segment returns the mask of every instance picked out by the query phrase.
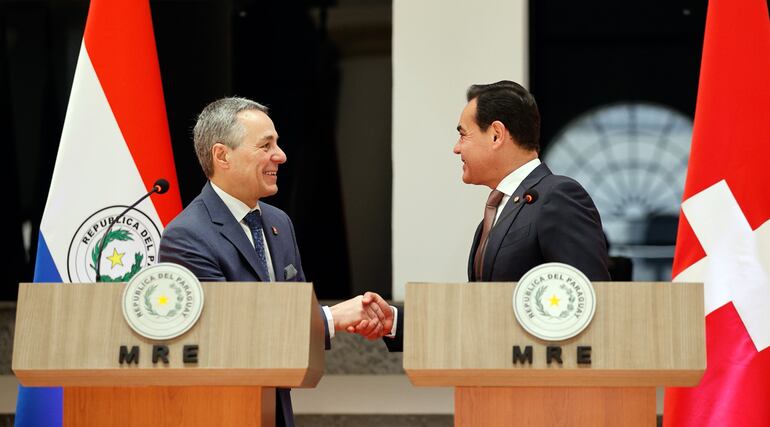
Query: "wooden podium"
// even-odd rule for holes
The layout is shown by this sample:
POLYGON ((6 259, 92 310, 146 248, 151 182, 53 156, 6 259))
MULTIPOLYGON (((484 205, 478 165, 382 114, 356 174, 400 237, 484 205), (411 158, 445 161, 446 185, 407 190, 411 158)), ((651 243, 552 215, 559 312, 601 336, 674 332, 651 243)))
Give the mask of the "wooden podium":
POLYGON ((64 424, 74 426, 146 426, 275 425, 275 387, 314 387, 322 377, 324 362, 324 329, 318 304, 310 283, 203 283, 205 304, 199 320, 191 330, 176 339, 164 342, 148 340, 134 333, 123 318, 121 303, 124 284, 20 284, 13 356, 13 371, 23 386, 64 386, 64 424), (138 363, 119 363, 120 346, 139 347, 138 363), (197 345, 197 363, 183 363, 184 346, 197 345), (153 348, 156 344, 168 346, 168 364, 161 357, 153 364, 153 348))
POLYGON ((593 321, 579 336, 560 342, 547 342, 529 335, 517 322, 512 306, 514 283, 437 284, 407 283, 405 300, 404 369, 415 386, 455 386, 455 426, 521 425, 526 426, 598 426, 603 425, 654 426, 656 421, 656 386, 695 386, 705 371, 705 326, 702 284, 627 282, 598 282, 593 284, 596 292, 596 311, 593 321), (532 346, 532 363, 514 363, 513 346, 532 346), (548 346, 560 346, 562 363, 546 363, 548 346), (590 346, 590 364, 577 364, 578 346, 590 346))

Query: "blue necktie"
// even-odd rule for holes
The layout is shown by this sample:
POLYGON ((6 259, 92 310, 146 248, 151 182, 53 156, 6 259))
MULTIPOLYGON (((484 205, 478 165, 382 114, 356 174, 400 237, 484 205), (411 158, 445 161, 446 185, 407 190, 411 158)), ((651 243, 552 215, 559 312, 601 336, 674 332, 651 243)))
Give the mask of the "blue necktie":
POLYGON ((263 240, 261 215, 259 210, 255 210, 250 212, 244 217, 244 221, 248 226, 251 232, 253 239, 255 250, 257 254, 258 262, 259 274, 266 278, 269 282, 270 279, 265 248, 263 240))

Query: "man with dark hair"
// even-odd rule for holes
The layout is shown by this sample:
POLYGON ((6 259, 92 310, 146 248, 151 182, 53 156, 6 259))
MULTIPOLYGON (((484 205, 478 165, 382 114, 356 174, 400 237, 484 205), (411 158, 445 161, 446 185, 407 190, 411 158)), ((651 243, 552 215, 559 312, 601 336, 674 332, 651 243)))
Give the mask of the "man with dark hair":
POLYGON ((531 151, 539 151, 540 116, 533 96, 525 89, 516 83, 509 81, 502 81, 486 85, 472 85, 467 92, 467 101, 476 100, 476 111, 475 120, 481 130, 485 132, 494 121, 500 121, 508 130, 515 139, 518 146, 531 151))
MULTIPOLYGON (((306 281, 292 223, 286 213, 260 200, 276 193, 279 166, 288 160, 278 144, 278 134, 265 106, 244 98, 224 98, 207 105, 199 116, 194 129, 194 146, 199 161, 208 180, 201 192, 165 229, 160 243, 159 258, 161 262, 173 262, 187 267, 202 281, 272 282, 306 281)), ((358 296, 330 307, 319 308, 324 318, 327 349, 335 331, 353 330, 358 325, 358 331, 364 335, 381 336, 391 332, 394 312, 378 295, 373 293, 366 297, 358 296), (370 303, 375 297, 378 303, 370 303)), ((276 403, 276 426, 293 426, 294 422, 289 389, 278 389, 276 403)))
POLYGON ((538 159, 539 149, 540 117, 534 97, 525 89, 512 81, 503 81, 491 84, 470 86, 467 96, 468 103, 461 114, 457 129, 460 135, 453 152, 460 155, 463 165, 463 181, 468 184, 485 185, 492 190, 484 210, 484 219, 478 226, 471 249, 468 265, 468 277, 470 281, 518 281, 525 272, 541 263, 560 262, 574 266, 595 281, 609 280, 607 249, 599 214, 591 198, 579 184, 571 178, 555 175, 538 159))
MULTIPOLYGON (((555 175, 538 159, 539 149, 540 117, 534 97, 519 84, 509 81, 501 81, 493 84, 471 86, 467 94, 468 102, 461 114, 458 126, 459 138, 454 147, 454 153, 460 155, 463 165, 462 179, 466 184, 484 185, 492 190, 485 207, 483 218, 476 231, 471 248, 468 264, 468 281, 501 282, 517 281, 531 268, 547 262, 560 262, 576 267, 592 281, 609 281, 607 248, 599 214, 593 202, 582 186, 571 178, 555 175)), ((400 351, 402 347, 403 310, 398 310, 396 337, 384 339, 390 351, 400 351)))

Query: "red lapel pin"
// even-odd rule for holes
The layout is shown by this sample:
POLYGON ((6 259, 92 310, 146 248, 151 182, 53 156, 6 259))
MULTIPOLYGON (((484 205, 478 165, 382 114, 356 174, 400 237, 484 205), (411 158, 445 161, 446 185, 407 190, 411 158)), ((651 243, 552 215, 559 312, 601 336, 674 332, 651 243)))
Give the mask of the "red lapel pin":
POLYGON ((277 227, 273 226, 271 227, 273 235, 277 236, 278 235, 278 231, 277 227))

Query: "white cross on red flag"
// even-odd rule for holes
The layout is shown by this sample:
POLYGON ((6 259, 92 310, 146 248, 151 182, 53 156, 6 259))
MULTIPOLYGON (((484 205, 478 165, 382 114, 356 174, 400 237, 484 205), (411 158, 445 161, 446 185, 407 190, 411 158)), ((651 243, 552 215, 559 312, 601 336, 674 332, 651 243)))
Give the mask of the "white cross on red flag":
POLYGON ((698 387, 666 389, 663 423, 668 426, 753 426, 770 425, 770 22, 766 0, 710 0, 708 10, 693 137, 673 269, 676 282, 704 282, 706 316, 707 368, 698 387))

